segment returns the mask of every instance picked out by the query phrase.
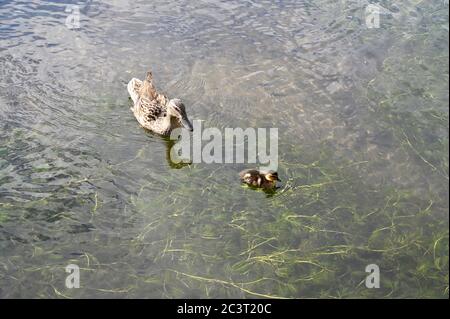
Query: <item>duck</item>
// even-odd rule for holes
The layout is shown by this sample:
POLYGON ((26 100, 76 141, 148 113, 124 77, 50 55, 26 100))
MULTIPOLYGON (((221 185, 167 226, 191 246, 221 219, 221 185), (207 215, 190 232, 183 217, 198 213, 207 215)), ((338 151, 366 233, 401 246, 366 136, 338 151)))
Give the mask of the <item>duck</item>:
POLYGON ((174 129, 183 127, 193 132, 193 126, 187 115, 184 104, 180 99, 176 98, 170 99, 165 95, 157 91, 153 83, 153 76, 151 71, 148 71, 144 80, 142 81, 136 78, 132 78, 127 85, 127 89, 133 103, 131 109, 135 117, 141 126, 148 130, 163 136, 168 136, 174 129))
POLYGON ((281 181, 278 176, 277 172, 272 170, 264 171, 259 170, 255 169, 247 169, 240 172, 239 175, 241 182, 255 188, 261 188, 266 190, 270 190, 276 188, 276 182, 281 181))

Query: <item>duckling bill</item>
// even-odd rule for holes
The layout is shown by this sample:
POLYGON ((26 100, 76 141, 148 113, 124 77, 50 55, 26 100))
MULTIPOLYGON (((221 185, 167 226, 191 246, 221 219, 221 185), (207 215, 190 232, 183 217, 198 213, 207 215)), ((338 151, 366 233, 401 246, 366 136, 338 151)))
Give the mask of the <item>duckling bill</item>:
POLYGON ((239 174, 241 182, 246 184, 252 187, 258 188, 262 188, 267 190, 270 189, 275 189, 277 181, 281 181, 278 176, 278 173, 272 170, 268 171, 262 171, 254 169, 247 169, 240 172, 239 174))

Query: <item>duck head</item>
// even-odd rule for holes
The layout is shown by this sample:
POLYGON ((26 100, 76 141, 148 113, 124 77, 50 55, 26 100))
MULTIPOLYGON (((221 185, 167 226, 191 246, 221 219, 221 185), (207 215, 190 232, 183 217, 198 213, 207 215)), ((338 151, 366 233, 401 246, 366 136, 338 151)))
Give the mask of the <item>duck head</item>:
POLYGON ((281 181, 278 176, 278 173, 274 171, 269 171, 264 173, 264 178, 269 181, 281 181))
POLYGON ((177 119, 180 124, 184 127, 190 131, 193 131, 193 127, 192 124, 188 118, 186 113, 184 104, 182 103, 180 99, 174 99, 170 100, 167 106, 167 111, 169 116, 177 119))

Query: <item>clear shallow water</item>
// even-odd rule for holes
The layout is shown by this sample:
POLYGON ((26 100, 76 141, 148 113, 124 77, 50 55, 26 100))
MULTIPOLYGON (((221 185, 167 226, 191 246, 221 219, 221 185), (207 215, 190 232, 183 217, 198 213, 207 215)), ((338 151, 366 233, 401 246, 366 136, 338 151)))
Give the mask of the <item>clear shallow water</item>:
POLYGON ((364 22, 365 1, 207 1, 117 1, 80 3, 81 13, 80 30, 71 30, 65 26, 67 1, 0 1, 0 297, 62 298, 66 297, 159 298, 238 297, 338 298, 361 297, 448 297, 448 5, 441 1, 380 1, 386 11, 379 29, 368 29, 364 22), (132 77, 142 78, 148 68, 153 70, 158 88, 185 101, 191 119, 202 119, 208 127, 278 127, 281 187, 273 197, 239 186, 236 173, 246 165, 193 165, 176 168, 167 158, 168 142, 142 130, 131 114, 125 84, 132 77), (81 267, 81 289, 66 289, 64 267, 73 262, 81 267), (381 271, 381 289, 367 289, 364 284, 366 264, 378 264, 381 271))

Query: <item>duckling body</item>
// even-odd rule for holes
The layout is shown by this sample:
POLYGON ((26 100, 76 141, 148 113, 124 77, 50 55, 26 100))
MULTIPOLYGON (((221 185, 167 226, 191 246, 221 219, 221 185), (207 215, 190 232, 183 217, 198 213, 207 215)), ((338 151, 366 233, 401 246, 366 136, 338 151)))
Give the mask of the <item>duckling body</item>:
POLYGON ((273 171, 262 171, 254 169, 247 169, 240 172, 239 175, 242 182, 252 187, 258 188, 262 188, 267 190, 270 189, 274 189, 276 186, 276 182, 281 180, 278 177, 277 172, 273 171))
POLYGON ((157 92, 153 84, 152 77, 152 73, 148 71, 146 79, 142 81, 136 78, 131 79, 127 86, 129 94, 133 102, 132 110, 135 117, 141 126, 160 135, 169 135, 172 130, 183 126, 192 131, 192 125, 187 116, 184 105, 179 99, 170 99, 165 95, 157 92))

